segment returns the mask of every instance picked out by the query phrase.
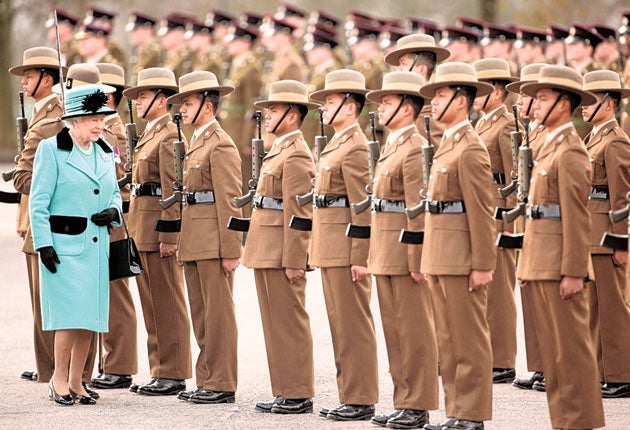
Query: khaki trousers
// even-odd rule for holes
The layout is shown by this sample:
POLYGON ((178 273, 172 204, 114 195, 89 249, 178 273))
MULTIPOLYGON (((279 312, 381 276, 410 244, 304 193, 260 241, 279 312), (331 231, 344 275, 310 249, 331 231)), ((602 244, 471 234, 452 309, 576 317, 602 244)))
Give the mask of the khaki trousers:
POLYGON ((531 295, 531 290, 525 287, 520 289, 523 318, 523 322, 527 367, 528 371, 533 372, 542 372, 542 362, 540 354, 540 348, 537 335, 533 313, 533 307, 531 295))

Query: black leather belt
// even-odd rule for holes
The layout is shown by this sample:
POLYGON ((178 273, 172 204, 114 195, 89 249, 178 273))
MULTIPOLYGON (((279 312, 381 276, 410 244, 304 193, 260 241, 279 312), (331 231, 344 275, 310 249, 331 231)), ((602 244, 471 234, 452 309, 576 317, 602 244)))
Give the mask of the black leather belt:
POLYGON ((131 184, 131 194, 135 196, 162 196, 162 190, 160 184, 154 183, 145 183, 141 184, 131 184))
POLYGON ((493 173, 493 183, 496 184, 501 185, 505 185, 506 183, 505 173, 493 173))
POLYGON ((315 206, 318 208, 332 208, 349 207, 349 203, 347 195, 321 195, 315 194, 313 198, 315 206))
POLYGON ((530 219, 542 219, 561 220, 561 213, 559 205, 529 205, 526 209, 526 216, 530 219))
POLYGON ((203 191, 191 192, 185 193, 185 200, 188 205, 199 204, 208 204, 210 205, 215 203, 215 198, 213 190, 203 191))
POLYGON ((607 185, 593 185, 591 188, 590 194, 590 198, 595 200, 602 201, 608 201, 609 199, 609 189, 607 185))
POLYGON ((460 200, 455 201, 425 201, 425 211, 434 214, 456 214, 465 213, 466 211, 464 202, 460 200))
POLYGON ((269 209, 283 211, 283 203, 282 199, 278 199, 270 197, 255 195, 254 198, 254 208, 265 209, 269 209))
POLYGON ((372 211, 379 212, 387 212, 404 213, 406 205, 404 201, 387 200, 385 199, 373 198, 372 201, 372 211))

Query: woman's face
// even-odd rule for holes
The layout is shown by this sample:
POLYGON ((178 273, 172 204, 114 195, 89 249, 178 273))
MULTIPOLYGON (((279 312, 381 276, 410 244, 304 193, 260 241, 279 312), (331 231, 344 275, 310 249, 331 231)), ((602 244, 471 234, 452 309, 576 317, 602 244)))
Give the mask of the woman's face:
POLYGON ((95 141, 100 137, 104 129, 105 119, 105 115, 100 114, 98 115, 92 115, 80 118, 78 121, 74 122, 73 135, 80 143, 85 143, 95 141))

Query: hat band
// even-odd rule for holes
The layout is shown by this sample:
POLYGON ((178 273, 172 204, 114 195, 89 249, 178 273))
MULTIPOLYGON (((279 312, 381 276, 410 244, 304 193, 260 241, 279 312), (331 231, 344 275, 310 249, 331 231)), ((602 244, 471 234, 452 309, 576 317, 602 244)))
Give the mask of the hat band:
POLYGON ((59 67, 59 64, 56 58, 52 58, 47 56, 35 56, 24 60, 24 62, 23 66, 34 65, 40 67, 41 64, 44 64, 49 65, 55 67, 59 67))
POLYGON ((538 83, 541 85, 551 85, 549 86, 558 85, 568 87, 574 90, 582 91, 582 85, 578 83, 574 80, 568 78, 556 77, 545 77, 544 79, 540 79, 538 83))
POLYGON ((381 91, 390 91, 413 92, 417 92, 419 97, 421 97, 419 93, 421 86, 415 84, 399 82, 395 82, 393 83, 384 85, 381 91))
POLYGON ((366 91, 365 87, 359 83, 355 81, 343 81, 339 80, 341 81, 336 81, 326 85, 324 90, 328 91, 333 90, 340 90, 340 92, 350 92, 351 90, 355 90, 366 91))
POLYGON ((101 73, 101 79, 102 81, 110 84, 111 85, 116 85, 123 86, 125 85, 124 80, 125 79, 115 74, 101 73))
POLYGON ((469 74, 463 73, 451 73, 447 74, 442 74, 436 79, 435 83, 444 83, 448 84, 450 82, 468 82, 472 84, 476 84, 478 83, 477 79, 469 74))
POLYGON ((522 75, 520 80, 522 83, 529 82, 537 82, 539 78, 539 73, 533 73, 535 74, 522 75))
POLYGON ((491 69, 487 70, 477 71, 477 79, 487 79, 491 80, 494 79, 498 80, 505 79, 511 79, 511 76, 508 71, 496 69, 491 69))
POLYGON ((407 50, 422 51, 428 49, 435 49, 436 47, 435 45, 428 43, 419 43, 415 42, 417 43, 411 43, 399 46, 397 46, 398 51, 399 50, 407 50))
POLYGON ((161 77, 157 77, 153 78, 149 77, 151 78, 146 78, 139 82, 137 86, 140 87, 144 86, 165 87, 177 87, 177 84, 172 80, 165 78, 161 77))
POLYGON ((593 92, 594 91, 621 91, 622 89, 619 81, 613 80, 597 80, 599 81, 590 82, 584 85, 584 90, 593 92))
POLYGON ((218 82, 209 80, 203 80, 188 84, 180 88, 180 93, 188 92, 193 91, 200 91, 198 92, 207 91, 219 91, 218 82))
POLYGON ((270 95, 268 102, 276 102, 285 104, 292 103, 306 104, 311 103, 306 100, 304 95, 290 92, 281 92, 270 95), (300 99, 296 98, 300 96, 300 99))

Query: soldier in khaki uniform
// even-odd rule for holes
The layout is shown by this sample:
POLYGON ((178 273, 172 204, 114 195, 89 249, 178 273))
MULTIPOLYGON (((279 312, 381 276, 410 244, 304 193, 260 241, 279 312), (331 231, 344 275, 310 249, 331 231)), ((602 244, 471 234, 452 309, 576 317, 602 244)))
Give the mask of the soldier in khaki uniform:
POLYGON ((418 91, 426 81, 418 74, 407 71, 388 72, 384 77, 382 89, 369 92, 367 98, 378 105, 379 122, 388 128, 389 134, 376 167, 373 194, 368 272, 375 276, 391 375, 394 385, 394 411, 387 415, 375 416, 371 423, 390 428, 420 428, 429 422, 429 410, 438 408, 437 346, 429 290, 421 270, 422 245, 418 244, 406 244, 399 241, 400 232, 404 229, 419 231, 424 228, 424 216, 408 219, 403 210, 419 205, 422 185, 422 157, 421 148, 427 141, 419 135, 415 122, 425 102, 418 91))
MULTIPOLYGON (((491 84, 495 89, 489 94, 475 99, 474 108, 483 113, 475 127, 475 131, 484 143, 489 154, 493 178, 488 184, 495 208, 512 209, 516 204, 515 193, 503 199, 498 190, 505 187, 513 169, 511 134, 516 128, 513 114, 507 110, 505 102, 509 94, 505 87, 516 79, 511 76, 510 65, 506 60, 497 58, 486 58, 473 63, 478 81, 491 84)), ((513 249, 497 248, 497 261, 492 281, 488 286, 489 290, 487 308, 487 314, 493 355, 493 383, 512 383, 515 377, 515 370, 517 347, 517 336, 516 332, 517 312, 514 294, 515 282, 516 251, 513 249)), ((505 223, 497 218, 496 223, 497 232, 513 233, 514 227, 512 223, 505 223)))
POLYGON ((147 68, 162 66, 163 61, 163 54, 162 49, 155 37, 155 26, 157 21, 153 18, 138 12, 134 12, 129 15, 129 19, 125 29, 129 35, 129 40, 133 50, 130 60, 131 77, 130 81, 134 83, 140 70, 147 68))
POLYGON ((617 32, 614 27, 603 25, 594 25, 593 28, 602 38, 602 42, 597 45, 594 51, 593 56, 597 64, 598 70, 612 70, 620 75, 623 74, 623 66, 617 32))
POLYGON ((630 361, 625 358, 630 352, 630 308, 626 305, 624 297, 625 279, 625 270, 627 263, 627 251, 613 250, 599 245, 605 231, 625 235, 627 226, 621 222, 612 224, 608 216, 609 210, 619 210, 626 206, 626 195, 630 189, 630 140, 617 123, 615 116, 622 99, 630 96, 630 89, 622 89, 618 73, 608 70, 590 72, 585 75, 583 89, 594 93, 598 100, 596 104, 582 107, 583 119, 595 127, 585 141, 592 169, 590 198, 587 205, 592 220, 591 253, 595 277, 594 288, 589 288, 591 325, 596 343, 601 380, 607 383, 602 389, 603 398, 630 397, 630 361))
POLYGON ((334 128, 335 134, 321 154, 316 177, 313 216, 313 226, 309 252, 310 264, 321 269, 322 281, 330 325, 337 370, 337 382, 340 406, 333 408, 324 408, 319 414, 330 419, 347 421, 370 419, 374 414, 374 404, 378 402, 378 373, 375 330, 370 305, 372 287, 371 278, 367 272, 368 240, 346 237, 345 232, 348 223, 359 225, 370 225, 370 216, 368 210, 358 215, 350 209, 351 204, 363 201, 366 197, 366 186, 369 181, 367 158, 367 139, 361 130, 357 120, 365 102, 366 89, 363 75, 353 70, 336 70, 327 74, 324 88, 311 94, 310 99, 322 103, 323 120, 334 128))
POLYGON ((165 52, 165 58, 162 67, 171 70, 177 78, 192 71, 193 61, 191 53, 186 47, 185 38, 186 27, 194 18, 174 12, 165 16, 161 22, 157 32, 160 44, 165 52))
MULTIPOLYGON (((396 70, 403 71, 409 71, 420 74, 424 78, 425 82, 430 82, 435 68, 437 64, 448 59, 450 54, 447 49, 436 46, 434 37, 427 34, 412 34, 403 37, 398 40, 396 44, 396 49, 387 54, 384 59, 386 63, 396 67, 396 70)), ((443 124, 431 117, 431 108, 430 104, 425 104, 422 109, 416 123, 417 131, 427 140, 426 128, 424 117, 430 116, 430 122, 431 140, 434 145, 439 145, 443 132, 443 124)))
POLYGON ((468 28, 448 26, 444 26, 439 44, 440 46, 449 50, 450 53, 449 62, 463 62, 471 64, 479 58, 479 48, 480 34, 468 28))
POLYGON ((233 297, 234 272, 240 263, 242 234, 226 229, 230 216, 241 217, 241 210, 235 206, 234 198, 241 194, 240 158, 234 142, 220 127, 215 118, 215 112, 219 105, 219 98, 233 91, 233 87, 220 85, 212 72, 197 71, 180 77, 180 92, 169 98, 168 103, 181 104, 180 110, 185 124, 193 126, 195 130, 183 164, 184 178, 183 187, 185 204, 182 215, 182 228, 178 245, 179 259, 183 261, 194 333, 200 350, 196 365, 196 390, 180 392, 177 398, 203 404, 234 403, 237 384, 237 330, 233 297))
POLYGON ((113 56, 107 47, 107 43, 108 37, 111 31, 111 28, 99 23, 91 23, 81 27, 79 32, 74 36, 78 43, 79 52, 86 63, 93 64, 101 62, 123 66, 123 63, 113 56))
POLYGON ((212 27, 195 20, 188 23, 185 36, 187 45, 193 55, 194 59, 192 69, 196 71, 208 71, 219 77, 223 72, 224 64, 227 60, 223 49, 212 43, 212 27))
POLYGON ((65 11, 58 8, 54 8, 45 24, 48 31, 47 39, 56 45, 57 31, 55 27, 54 11, 56 10, 57 14, 58 30, 60 44, 62 65, 68 67, 72 65, 83 61, 79 53, 77 43, 74 38, 74 34, 80 20, 65 11))
POLYGON ((595 49, 603 40, 602 36, 589 27, 575 23, 569 28, 569 35, 565 40, 567 65, 571 67, 582 75, 591 71, 597 70, 598 66, 593 57, 595 49))
POLYGON ((180 205, 174 205, 167 209, 162 209, 158 200, 168 198, 172 193, 175 176, 173 142, 179 139, 177 130, 168 111, 166 98, 178 90, 173 72, 164 68, 150 68, 139 72, 138 85, 124 90, 124 95, 136 101, 138 116, 148 120, 147 127, 140 137, 134 155, 129 216, 129 232, 136 242, 144 269, 144 274, 136 277, 148 336, 147 344, 151 376, 151 382, 142 386, 132 385, 129 390, 148 395, 174 395, 185 389, 185 379, 191 377, 190 325, 186 305, 182 268, 178 265, 176 254, 179 233, 177 227, 172 227, 180 217, 180 205), (158 219, 166 221, 170 228, 156 230, 158 219))
POLYGON ((536 63, 542 63, 546 62, 545 54, 546 32, 545 30, 538 29, 519 26, 515 26, 517 39, 514 43, 515 58, 521 69, 525 66, 536 63))
MULTIPOLYGON (((128 279, 119 279, 110 283, 110 302, 109 331, 102 334, 102 343, 105 353, 102 358, 102 367, 98 376, 92 379, 92 384, 95 388, 108 389, 128 388, 132 382, 132 375, 137 373, 137 319, 128 279)), ((126 133, 123 121, 118 113, 106 116, 105 121, 104 138, 113 148, 115 154, 117 178, 124 177, 128 156, 126 146, 126 133)), ((115 88, 115 92, 108 93, 108 107, 114 110, 118 109, 123 96, 123 90, 129 87, 125 83, 125 72, 120 66, 106 63, 97 63, 96 66, 100 72, 102 84, 115 88)), ((125 186, 120 191, 124 219, 128 223, 129 199, 129 187, 125 186)), ((110 242, 124 239, 126 235, 124 227, 114 227, 110 233, 110 242)))
POLYGON ((514 47, 514 44, 517 39, 517 33, 513 29, 489 23, 484 23, 484 36, 480 42, 483 47, 483 58, 498 58, 507 61, 509 65, 509 71, 511 76, 518 76, 519 71, 519 67, 515 60, 516 59, 514 47))
POLYGON ((262 164, 261 175, 254 198, 254 209, 244 252, 243 265, 254 269, 256 285, 264 332, 272 394, 276 397, 273 401, 256 403, 257 411, 283 414, 312 413, 314 388, 313 346, 309 320, 305 307, 305 290, 309 232, 290 229, 289 222, 292 216, 309 218, 312 211, 310 206, 298 206, 295 197, 309 192, 315 169, 311 153, 299 129, 308 109, 314 109, 319 105, 308 102, 305 85, 297 81, 279 81, 272 84, 268 100, 257 102, 256 107, 266 108, 265 123, 266 131, 277 137, 262 164))
POLYGON ((491 85, 477 80, 473 66, 459 62, 450 62, 437 66, 435 82, 422 88, 419 94, 432 99, 433 116, 442 118, 445 128, 443 139, 434 156, 427 195, 424 245, 421 271, 428 275, 435 318, 447 420, 441 424, 424 427, 430 429, 456 429, 479 430, 484 428, 483 422, 492 418, 492 352, 487 315, 488 288, 496 262, 494 207, 489 185, 492 181, 492 170, 487 148, 471 126, 468 116, 476 97, 486 96, 494 89, 491 85))
POLYGON ((582 90, 582 78, 575 70, 562 66, 546 66, 541 69, 538 83, 526 83, 520 90, 534 98, 534 117, 548 128, 548 133, 537 157, 537 164, 532 168, 524 241, 517 275, 531 292, 536 327, 546 382, 546 390, 552 427, 566 429, 592 429, 604 426, 604 420, 595 347, 590 331, 588 295, 584 291, 586 277, 590 275, 590 252, 591 222, 587 207, 591 171, 587 153, 571 122, 571 113, 580 105, 589 105, 598 101, 594 95, 582 90))
MULTIPOLYGON (((105 10, 99 7, 91 6, 86 11, 86 16, 82 19, 82 24, 87 27, 93 25, 100 28, 108 28, 110 34, 114 27, 114 20, 118 13, 105 10)), ((128 59, 128 55, 121 41, 108 35, 107 40, 107 49, 115 61, 103 61, 117 64, 124 68, 126 67, 128 59)))

